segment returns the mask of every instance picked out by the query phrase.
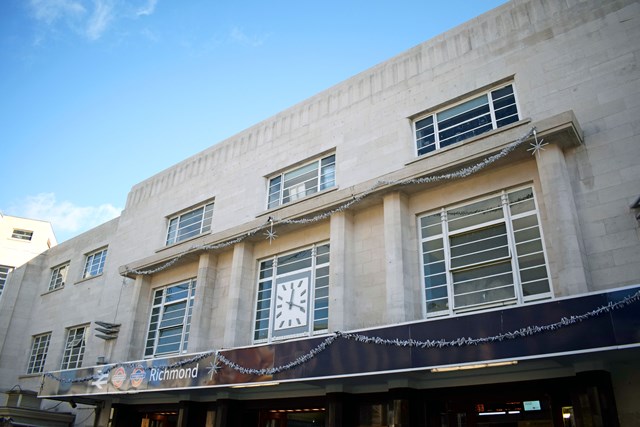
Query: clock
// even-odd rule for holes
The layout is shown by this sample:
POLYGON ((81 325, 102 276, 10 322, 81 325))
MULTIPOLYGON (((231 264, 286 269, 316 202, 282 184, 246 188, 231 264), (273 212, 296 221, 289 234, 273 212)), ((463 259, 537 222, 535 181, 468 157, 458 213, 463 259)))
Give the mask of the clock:
POLYGON ((306 276, 277 284, 274 317, 273 331, 287 330, 297 328, 306 327, 308 320, 309 298, 309 280, 306 276))

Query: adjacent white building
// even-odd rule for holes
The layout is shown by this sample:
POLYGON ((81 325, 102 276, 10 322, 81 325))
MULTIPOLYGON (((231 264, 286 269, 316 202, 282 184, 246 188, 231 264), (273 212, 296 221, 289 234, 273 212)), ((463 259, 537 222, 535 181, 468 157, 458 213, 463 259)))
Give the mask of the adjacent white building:
POLYGON ((0 297, 1 297, 10 273, 16 268, 21 266, 41 253, 56 245, 57 241, 51 225, 49 222, 6 215, 0 212, 0 297))
POLYGON ((13 273, 11 286, 21 290, 0 299, 0 388, 37 391, 45 409, 69 411, 76 404, 76 425, 125 426, 478 426, 482 425, 633 426, 640 422, 637 361, 640 354, 640 229, 637 202, 640 191, 640 95, 640 5, 634 1, 595 1, 517 0, 497 8, 312 97, 132 187, 122 216, 49 250, 13 273))

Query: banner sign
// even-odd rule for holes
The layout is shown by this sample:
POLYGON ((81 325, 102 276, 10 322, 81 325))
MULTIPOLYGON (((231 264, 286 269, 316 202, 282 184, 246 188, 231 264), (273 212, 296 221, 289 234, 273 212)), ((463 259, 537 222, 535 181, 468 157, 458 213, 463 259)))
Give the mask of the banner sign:
POLYGON ((403 371, 492 360, 516 359, 520 357, 543 357, 547 354, 567 354, 640 344, 640 286, 618 290, 466 315, 353 332, 338 333, 306 339, 285 341, 264 345, 164 358, 151 359, 45 373, 39 397, 51 397, 119 394, 225 386, 262 382, 335 377, 381 372, 403 371))

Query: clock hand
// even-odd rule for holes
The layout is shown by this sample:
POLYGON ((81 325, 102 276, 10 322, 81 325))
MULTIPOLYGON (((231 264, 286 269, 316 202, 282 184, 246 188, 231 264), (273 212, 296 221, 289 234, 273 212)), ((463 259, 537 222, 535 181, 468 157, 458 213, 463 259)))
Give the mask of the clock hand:
POLYGON ((298 308, 303 312, 305 312, 305 308, 303 306, 293 303, 291 303, 290 309, 292 305, 293 306, 294 306, 298 308))
POLYGON ((289 301, 287 303, 289 306, 289 310, 294 304, 293 305, 294 293, 295 291, 292 287, 291 291, 291 295, 289 301))

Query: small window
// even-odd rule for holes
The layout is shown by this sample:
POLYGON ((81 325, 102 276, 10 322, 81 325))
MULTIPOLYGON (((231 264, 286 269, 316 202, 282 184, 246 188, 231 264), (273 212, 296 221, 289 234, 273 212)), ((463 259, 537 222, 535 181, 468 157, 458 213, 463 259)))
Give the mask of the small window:
POLYGON ((302 198, 318 192, 335 186, 335 155, 331 155, 306 164, 302 166, 285 172, 269 179, 268 199, 267 206, 270 209, 302 198))
POLYGON ((48 289, 50 291, 62 288, 65 285, 69 266, 69 262, 65 264, 54 268, 53 267, 48 289))
POLYGON ((33 236, 33 231, 18 229, 14 229, 12 233, 12 238, 18 239, 20 240, 31 241, 33 236))
POLYGON ((259 274, 257 288, 254 329, 254 342, 258 343, 288 338, 324 333, 328 331, 329 307, 329 269, 330 247, 329 243, 324 243, 291 253, 282 254, 263 260, 259 264, 259 274))
POLYGON ((202 234, 210 232, 211 229, 214 203, 209 203, 185 213, 169 218, 169 222, 166 240, 166 245, 170 245, 202 234))
POLYGON ((191 318, 195 294, 196 280, 192 279, 184 282, 160 288, 154 291, 144 357, 155 357, 163 355, 183 353, 187 351, 191 318))
POLYGON ((41 374, 44 370, 44 366, 47 355, 51 335, 50 333, 33 336, 31 352, 27 369, 27 374, 41 374))
POLYGON ((0 296, 1 298, 6 283, 8 279, 8 276, 12 269, 12 268, 8 266, 4 266, 0 265, 0 296))
POLYGON ((82 327, 71 328, 67 330, 67 335, 61 368, 62 369, 75 369, 81 367, 86 345, 86 335, 87 327, 81 326, 82 327))
POLYGON ((464 140, 518 121, 519 117, 513 85, 509 85, 493 90, 449 108, 442 110, 430 115, 418 118, 414 123, 415 136, 418 156, 446 147, 464 140))
POLYGON ((105 248, 89 254, 87 255, 84 269, 82 278, 88 278, 102 274, 107 253, 107 249, 105 248))

